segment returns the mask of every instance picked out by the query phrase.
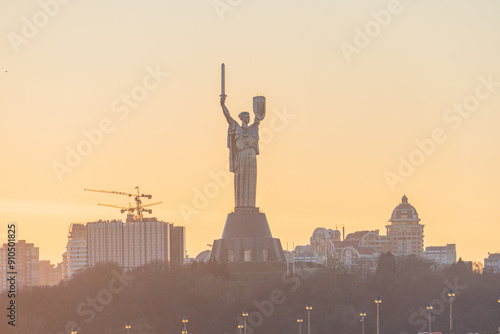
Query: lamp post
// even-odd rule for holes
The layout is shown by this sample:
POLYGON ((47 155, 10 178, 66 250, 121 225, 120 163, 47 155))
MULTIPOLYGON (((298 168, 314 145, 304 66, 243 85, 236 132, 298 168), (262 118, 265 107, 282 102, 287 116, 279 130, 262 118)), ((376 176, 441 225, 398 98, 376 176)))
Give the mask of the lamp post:
POLYGON ((296 321, 297 321, 298 325, 298 333, 301 334, 301 325, 302 327, 303 318, 300 316, 299 316, 296 321))
MULTIPOLYGON (((497 300, 498 303, 500 303, 500 296, 497 300)), ((498 328, 498 332, 500 333, 500 325, 498 328)))
POLYGON ((307 334, 310 334, 310 322, 311 324, 310 317, 310 312, 312 309, 312 307, 310 303, 308 303, 305 308, 306 308, 306 309, 308 313, 308 327, 307 334))
POLYGON ((380 334, 380 330, 379 313, 379 306, 382 301, 380 297, 381 296, 377 296, 377 298, 373 301, 376 303, 377 307, 377 334, 380 334))
POLYGON ((242 334, 242 331, 243 327, 244 327, 242 323, 239 323, 237 327, 238 327, 239 331, 239 334, 242 334))
POLYGON ((361 318, 362 328, 362 334, 365 334, 365 320, 366 314, 364 310, 362 310, 360 314, 361 318))
POLYGON ((431 312, 433 308, 433 306, 429 303, 430 304, 426 307, 428 311, 428 332, 431 333, 432 333, 431 324, 431 312))
POLYGON ((244 318, 244 334, 248 333, 247 332, 247 321, 248 313, 246 309, 245 309, 242 314, 242 315, 244 318))
POLYGON ((130 322, 127 322, 125 326, 126 331, 127 329, 127 334, 129 334, 130 329, 131 327, 130 322))
POLYGON ((450 301, 450 313, 449 320, 450 334, 454 333, 453 332, 453 303, 455 295, 454 290, 452 289, 448 292, 447 296, 448 294, 450 301))
POLYGON ((183 326, 184 324, 183 331, 180 333, 184 334, 188 334, 187 328, 188 318, 186 317, 185 316, 182 320, 183 326))

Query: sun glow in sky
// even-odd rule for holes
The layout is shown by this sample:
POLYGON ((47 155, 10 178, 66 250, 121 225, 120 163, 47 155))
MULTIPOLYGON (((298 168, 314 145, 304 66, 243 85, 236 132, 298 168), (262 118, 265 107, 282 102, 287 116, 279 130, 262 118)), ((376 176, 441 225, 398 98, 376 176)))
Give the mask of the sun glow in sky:
POLYGON ((489 1, 297 1, 293 0, 211 1, 68 1, 45 0, 2 3, 0 12, 1 56, 0 87, 1 137, 0 238, 5 241, 6 223, 18 222, 18 237, 39 246, 41 258, 59 262, 64 251, 69 223, 124 218, 118 209, 99 207, 97 203, 128 205, 127 197, 87 192, 82 189, 132 190, 137 185, 163 204, 152 207, 154 217, 187 227, 187 250, 194 257, 221 235, 226 216, 233 206, 232 174, 228 174, 227 125, 219 105, 221 62, 226 63, 226 103, 233 117, 243 110, 251 111, 253 96, 264 95, 267 99, 267 116, 261 124, 261 153, 258 157, 257 205, 266 213, 274 237, 280 238, 284 248, 307 243, 315 227, 335 228, 345 225, 346 232, 379 229, 383 235, 392 211, 405 193, 425 224, 425 247, 457 243, 457 253, 466 260, 482 261, 490 252, 499 252, 500 125, 500 3, 489 1))

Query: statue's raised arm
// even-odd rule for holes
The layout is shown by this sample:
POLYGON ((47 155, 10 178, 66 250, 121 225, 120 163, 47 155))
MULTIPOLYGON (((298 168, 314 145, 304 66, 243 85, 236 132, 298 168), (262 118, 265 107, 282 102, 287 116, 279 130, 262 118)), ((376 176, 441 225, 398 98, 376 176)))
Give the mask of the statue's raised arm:
POLYGON ((229 111, 225 104, 226 95, 221 95, 220 99, 220 103, 223 111, 224 116, 225 116, 228 123, 230 126, 234 121, 234 120, 230 115, 229 111))

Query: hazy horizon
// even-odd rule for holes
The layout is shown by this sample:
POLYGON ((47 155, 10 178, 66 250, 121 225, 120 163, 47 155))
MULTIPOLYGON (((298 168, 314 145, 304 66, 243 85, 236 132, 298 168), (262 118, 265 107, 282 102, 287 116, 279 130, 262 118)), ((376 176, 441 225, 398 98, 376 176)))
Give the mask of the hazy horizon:
POLYGON ((489 252, 499 252, 500 213, 498 207, 500 156, 499 108, 500 102, 500 27, 498 3, 463 1, 371 1, 347 2, 259 1, 206 1, 195 4, 181 1, 140 3, 113 1, 109 3, 47 0, 40 2, 4 3, 0 15, 2 59, 0 86, 2 175, 0 243, 6 242, 7 223, 18 223, 18 239, 24 239, 40 248, 40 258, 60 263, 70 223, 125 218, 118 209, 99 207, 97 203, 128 204, 127 197, 85 192, 84 188, 114 190, 139 188, 164 204, 153 206, 153 217, 187 227, 187 251, 192 258, 221 236, 226 216, 234 206, 232 176, 228 172, 227 125, 219 104, 221 63, 226 63, 226 103, 234 119, 243 110, 251 112, 252 96, 265 95, 268 113, 261 124, 261 152, 257 159, 257 204, 267 216, 274 237, 280 238, 284 249, 309 243, 309 238, 316 227, 347 229, 346 233, 378 229, 385 235, 385 225, 404 193, 418 212, 424 227, 424 247, 456 243, 458 258, 482 262, 489 252), (77 149, 86 154, 67 159, 77 149), (208 193, 204 202, 199 193, 208 193))

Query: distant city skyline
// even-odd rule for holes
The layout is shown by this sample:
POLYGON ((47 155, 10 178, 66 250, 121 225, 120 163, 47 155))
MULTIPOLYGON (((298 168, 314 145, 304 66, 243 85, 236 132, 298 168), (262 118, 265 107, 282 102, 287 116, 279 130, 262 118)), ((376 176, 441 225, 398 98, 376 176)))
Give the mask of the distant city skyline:
MULTIPOLYGON (((432 260, 448 264, 458 260, 455 243, 448 241, 444 241, 439 245, 425 245, 425 233, 416 209, 411 205, 407 196, 403 195, 401 202, 393 209, 389 225, 384 225, 387 229, 386 235, 379 235, 380 228, 352 231, 346 230, 345 224, 340 231, 337 224, 334 231, 340 235, 330 237, 338 241, 343 241, 346 236, 358 234, 362 232, 366 234, 376 232, 378 241, 372 245, 370 240, 369 246, 377 250, 369 256, 376 255, 372 262, 383 252, 390 252, 398 256, 411 255, 417 255, 432 260), (384 239, 379 240, 380 236, 384 239)), ((76 252, 81 252, 81 245, 85 247, 84 260, 81 265, 77 265, 77 270, 87 267, 87 261, 91 267, 96 264, 87 258, 87 237, 87 226, 99 226, 111 229, 121 228, 122 224, 128 224, 139 217, 128 214, 126 219, 108 220, 99 220, 86 223, 71 223, 69 228, 67 244, 61 256, 64 270, 69 270, 66 266, 70 244, 76 242, 76 252), (84 229, 83 234, 78 231, 81 235, 77 241, 72 241, 73 225, 84 229)), ((181 229, 183 253, 193 259, 206 249, 195 254, 188 254, 185 242, 187 228, 183 226, 177 227, 172 226, 171 229, 181 229)), ((304 245, 293 243, 291 245, 285 244, 286 250, 296 250, 304 245)), ((483 263, 486 267, 486 254, 481 260, 463 258, 463 260, 483 263)), ((326 230, 321 227, 316 227, 310 240, 312 243, 318 230, 326 230)), ((112 243, 105 248, 120 249, 121 245, 112 243)), ((144 221, 156 221, 157 217, 144 217, 144 221)), ((313 251, 318 256, 315 244, 304 243, 311 246, 313 251)), ((99 253, 100 258, 110 256, 114 259, 116 255, 108 255, 99 253)), ((110 235, 101 240, 101 243, 110 238, 117 238, 110 235)), ((70 277, 73 273, 67 271, 64 275, 70 277)), ((496 256, 494 252, 488 252, 488 256, 496 256)), ((54 260, 53 263, 57 264, 62 261, 54 260)), ((81 255, 76 257, 80 262, 81 255)), ((123 260, 116 261, 119 265, 123 260)), ((209 251, 211 244, 207 244, 209 251)), ((104 258, 98 261, 102 262, 104 258)))
MULTIPOLYGON (((193 258, 205 250, 210 250, 211 241, 206 239, 206 247, 203 247, 204 243, 191 245, 187 243, 186 255, 193 258), (201 251, 194 252, 190 252, 189 249, 198 249, 201 251)), ((490 253, 492 254, 499 253, 499 251, 494 249, 495 244, 483 255, 479 254, 479 258, 470 258, 464 257, 460 251, 460 245, 458 245, 457 258, 463 258, 463 260, 479 262, 484 263, 484 259, 487 258, 490 253)), ((382 228, 384 227, 390 226, 390 218, 385 225, 370 225, 370 228, 354 230, 350 230, 348 225, 342 224, 342 228, 346 234, 347 234, 359 231, 380 230, 386 231, 382 228)), ((49 257, 40 255, 40 260, 47 260, 56 264, 63 261, 66 250, 66 244, 61 251, 60 256, 57 256, 57 249, 49 253, 56 253, 55 257, 49 257)), ((428 237, 424 231, 423 234, 423 250, 428 247, 440 247, 444 244, 455 244, 454 240, 443 240, 435 242, 432 244, 425 243, 428 237)), ((283 246, 283 250, 292 250, 292 247, 301 245, 300 243, 293 241, 284 241, 283 246)), ((127 214, 125 213, 123 218, 112 219, 108 221, 127 222, 127 214)), ((75 223, 77 222, 68 224, 68 225, 77 224, 83 225, 88 224, 85 222, 75 223)), ((156 216, 153 214, 149 215, 145 213, 145 219, 156 216)), ((27 238, 17 236, 17 240, 22 240, 27 238)), ((97 221, 105 221, 105 219, 98 218, 97 221)), ((43 250, 40 248, 40 254, 44 254, 43 250)), ((7 224, 5 224, 5 230, 7 230, 7 224)), ((36 242, 28 240, 36 245, 36 242)), ((317 226, 312 228, 313 230, 318 227, 317 226)), ((308 240, 307 237, 301 239, 308 240)), ((337 228, 339 224, 335 223, 337 228)), ((402 201, 404 202, 405 194, 402 201)), ((427 225, 424 222, 423 226, 427 225)), ((308 244, 306 242, 302 244, 308 244)))
POLYGON ((425 246, 457 245, 457 257, 481 262, 491 253, 499 252, 500 213, 498 207, 500 156, 500 70, 497 63, 500 56, 500 3, 445 0, 439 3, 408 1, 313 2, 293 1, 235 1, 223 11, 211 2, 102 2, 93 0, 63 4, 56 1, 57 10, 37 3, 7 2, 0 13, 0 45, 3 51, 0 85, 2 180, 0 194, 0 242, 6 242, 7 223, 17 222, 17 238, 36 244, 42 259, 60 263, 70 224, 100 220, 126 219, 117 209, 96 206, 100 203, 128 206, 128 200, 82 191, 86 188, 114 190, 139 187, 163 204, 152 207, 154 217, 187 228, 187 252, 194 257, 219 237, 233 202, 232 178, 227 166, 226 127, 220 112, 220 63, 226 63, 226 104, 233 115, 252 109, 252 96, 266 96, 267 114, 261 128, 256 201, 271 223, 272 235, 280 239, 283 247, 304 244, 317 226, 346 226, 347 232, 384 228, 404 193, 410 198, 425 226, 425 246))
MULTIPOLYGON (((88 222, 84 224, 72 223, 69 228, 67 245, 62 257, 62 262, 56 263, 40 259, 38 247, 23 240, 16 241, 15 246, 17 263, 22 270, 17 275, 21 288, 36 286, 52 286, 63 280, 71 279, 79 271, 93 267, 101 263, 114 263, 126 270, 132 270, 157 261, 176 265, 188 263, 192 261, 206 261, 210 258, 206 250, 195 257, 184 258, 186 254, 185 243, 186 232, 184 227, 146 217, 141 221, 139 216, 128 214, 125 222, 120 220, 88 222)), ((391 215, 391 224, 387 226, 387 235, 380 235, 378 229, 357 231, 345 235, 345 225, 340 231, 336 225, 335 230, 319 227, 314 230, 308 245, 298 245, 291 251, 286 253, 286 262, 305 262, 318 263, 331 267, 342 265, 349 270, 354 270, 362 275, 376 270, 379 257, 384 253, 390 252, 397 256, 415 255, 434 262, 439 267, 454 264, 457 260, 455 243, 442 246, 427 246, 423 249, 423 232, 417 210, 410 204, 407 197, 403 196, 391 215)), ((484 258, 484 270, 493 273, 500 272, 500 253, 489 253, 488 258, 484 258)), ((13 247, 5 243, 0 249, 1 275, 5 282, 0 291, 7 290, 7 247, 13 247)), ((225 259, 229 262, 252 261, 246 258, 225 259)), ((482 268, 467 260, 472 268, 482 268)), ((256 261, 274 261, 265 257, 256 261)))

